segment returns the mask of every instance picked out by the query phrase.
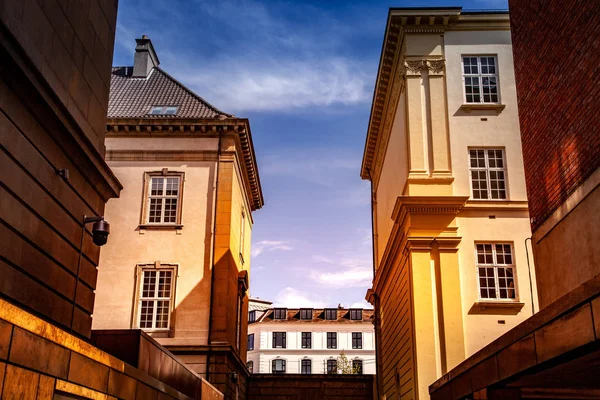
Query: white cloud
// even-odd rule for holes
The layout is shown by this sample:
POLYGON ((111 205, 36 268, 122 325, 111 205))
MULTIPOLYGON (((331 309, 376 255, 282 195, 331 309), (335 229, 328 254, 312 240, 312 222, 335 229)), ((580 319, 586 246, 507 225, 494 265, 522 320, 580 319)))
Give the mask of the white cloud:
POLYGON ((293 248, 283 241, 278 241, 264 240, 252 245, 252 249, 251 254, 252 257, 256 257, 262 253, 266 251, 272 251, 276 250, 285 251, 289 251, 293 249, 293 248))
POLYGON ((321 107, 339 104, 344 105, 358 104, 369 101, 371 97, 370 81, 373 79, 366 73, 362 63, 347 58, 331 57, 300 59, 290 59, 264 54, 257 60, 222 59, 214 63, 182 63, 177 67, 168 69, 180 80, 207 99, 213 99, 217 106, 225 110, 232 110, 236 112, 297 109, 314 106, 321 107), (194 65, 194 69, 184 68, 183 65, 194 65))
POLYGON ((328 306, 328 298, 324 298, 322 295, 318 295, 298 290, 291 287, 284 287, 276 296, 274 303, 275 307, 301 308, 299 307, 308 308, 323 308, 328 306))
POLYGON ((350 308, 355 308, 372 309, 373 307, 372 305, 365 300, 364 299, 360 301, 352 303, 349 307, 350 308))
POLYGON ((311 269, 309 272, 309 277, 318 284, 332 288, 345 288, 368 287, 371 285, 373 277, 372 269, 370 262, 366 261, 362 258, 344 258, 340 260, 334 260, 326 257, 318 256, 314 256, 313 261, 330 265, 327 267, 323 267, 319 269, 311 269), (342 268, 335 268, 331 265, 338 265, 342 268))

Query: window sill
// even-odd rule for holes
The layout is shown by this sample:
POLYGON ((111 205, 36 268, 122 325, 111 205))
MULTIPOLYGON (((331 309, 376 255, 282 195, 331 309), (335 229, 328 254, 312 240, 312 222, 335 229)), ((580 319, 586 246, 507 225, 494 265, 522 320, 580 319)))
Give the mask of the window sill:
POLYGON ((138 227, 139 229, 162 230, 182 229, 184 225, 182 224, 140 224, 138 227))
POLYGON ((507 309, 519 310, 524 307, 524 303, 515 301, 478 301, 473 305, 481 310, 484 310, 488 308, 507 309))
POLYGON ((479 110, 492 110, 498 112, 496 113, 500 113, 506 106, 505 104, 498 104, 478 103, 469 103, 461 105, 460 109, 466 112, 470 112, 474 110, 478 111, 479 110))

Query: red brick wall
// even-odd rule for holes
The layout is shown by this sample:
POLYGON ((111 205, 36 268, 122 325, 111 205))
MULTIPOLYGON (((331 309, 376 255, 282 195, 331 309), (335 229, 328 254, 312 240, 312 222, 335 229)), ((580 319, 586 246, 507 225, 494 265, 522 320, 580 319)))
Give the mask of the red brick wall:
POLYGON ((600 166, 600 49, 600 14, 597 1, 575 0, 509 0, 518 102, 529 206, 533 232, 567 199, 572 192, 600 166))

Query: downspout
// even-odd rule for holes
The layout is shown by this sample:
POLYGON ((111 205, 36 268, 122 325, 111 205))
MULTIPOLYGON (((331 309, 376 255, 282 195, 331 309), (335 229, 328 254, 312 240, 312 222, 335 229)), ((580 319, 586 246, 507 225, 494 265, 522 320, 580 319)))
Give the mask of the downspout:
MULTIPOLYGON (((381 358, 379 341, 380 335, 379 302, 379 295, 373 291, 374 301, 374 314, 375 318, 374 323, 375 332, 376 370, 376 399, 380 399, 381 388, 380 387, 381 377, 380 373, 381 369, 381 358)), ((372 176, 371 178, 370 169, 366 170, 371 186, 371 217, 372 239, 373 269, 373 282, 375 281, 377 260, 375 236, 375 222, 374 211, 376 194, 374 190, 372 176)))
POLYGON ((208 343, 209 350, 207 356, 207 360, 206 379, 209 380, 210 370, 211 345, 212 327, 212 321, 214 297, 215 267, 216 230, 216 222, 217 212, 218 196, 219 174, 220 167, 221 147, 222 131, 219 130, 217 154, 217 160, 215 182, 215 189, 212 226, 212 249, 211 262, 212 266, 211 275, 211 288, 209 312, 208 343))

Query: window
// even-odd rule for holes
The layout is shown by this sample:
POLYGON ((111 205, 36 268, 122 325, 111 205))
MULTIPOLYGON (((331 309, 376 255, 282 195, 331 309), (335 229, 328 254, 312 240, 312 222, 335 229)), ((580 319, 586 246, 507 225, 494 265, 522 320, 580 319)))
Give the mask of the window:
POLYGON ((250 373, 253 373, 253 361, 248 361, 246 365, 247 368, 250 373))
POLYGON ((335 332, 327 332, 327 348, 330 349, 336 349, 337 347, 337 333, 335 332))
POLYGON ((363 374, 363 361, 361 360, 353 360, 352 363, 352 370, 354 374, 363 374))
POLYGON ((512 248, 511 244, 502 244, 480 243, 476 245, 477 262, 479 283, 479 295, 481 300, 512 300, 516 299, 515 281, 512 248))
POLYGON ((310 349, 312 346, 312 336, 311 332, 302 332, 301 335, 301 347, 306 349, 310 349))
POLYGON ((465 99, 466 103, 499 103, 498 80, 498 76, 497 61, 495 56, 463 56, 463 75, 465 91, 465 99))
POLYGON ((472 195, 473 199, 490 199, 495 200, 507 198, 507 194, 505 178, 504 150, 500 149, 469 149, 472 195))
POLYGON ((353 332, 352 335, 352 348, 355 349, 362 349, 362 333, 360 332, 353 332))
POLYGON ((287 319, 287 309, 283 308, 278 308, 274 309, 274 319, 287 319))
POLYGON ((146 200, 143 212, 143 222, 147 224, 156 225, 173 225, 181 223, 181 198, 182 191, 183 173, 169 172, 165 169, 163 172, 151 173, 146 173, 146 200))
POLYGON ((304 359, 302 360, 301 361, 301 374, 311 374, 312 372, 312 361, 309 359, 304 359))
POLYGON ((248 337, 248 343, 247 350, 254 350, 254 334, 249 334, 248 337))
POLYGON ((174 282, 174 269, 153 268, 141 269, 141 274, 139 288, 139 308, 138 327, 144 329, 167 329, 169 328, 174 282))
POLYGON ((328 320, 336 320, 337 318, 337 309, 325 309, 325 319, 328 320))
POLYGON ((300 319, 303 320, 312 320, 313 310, 314 309, 301 309, 300 312, 300 319))
POLYGON ((248 321, 249 322, 251 323, 256 321, 256 310, 255 312, 254 310, 249 312, 248 321))
POLYGON ((272 373, 277 374, 284 374, 286 371, 286 360, 280 359, 276 359, 272 361, 272 373))
POLYGON ((329 374, 337 374, 337 360, 333 359, 329 359, 326 363, 326 373, 329 374))
POLYGON ((273 332, 273 348, 286 348, 286 332, 273 332))
POLYGON ((149 114, 154 115, 174 115, 176 114, 178 110, 178 106, 153 106, 151 109, 149 114))
POLYGON ((350 312, 350 319, 353 320, 362 320, 362 309, 351 309, 350 312))

